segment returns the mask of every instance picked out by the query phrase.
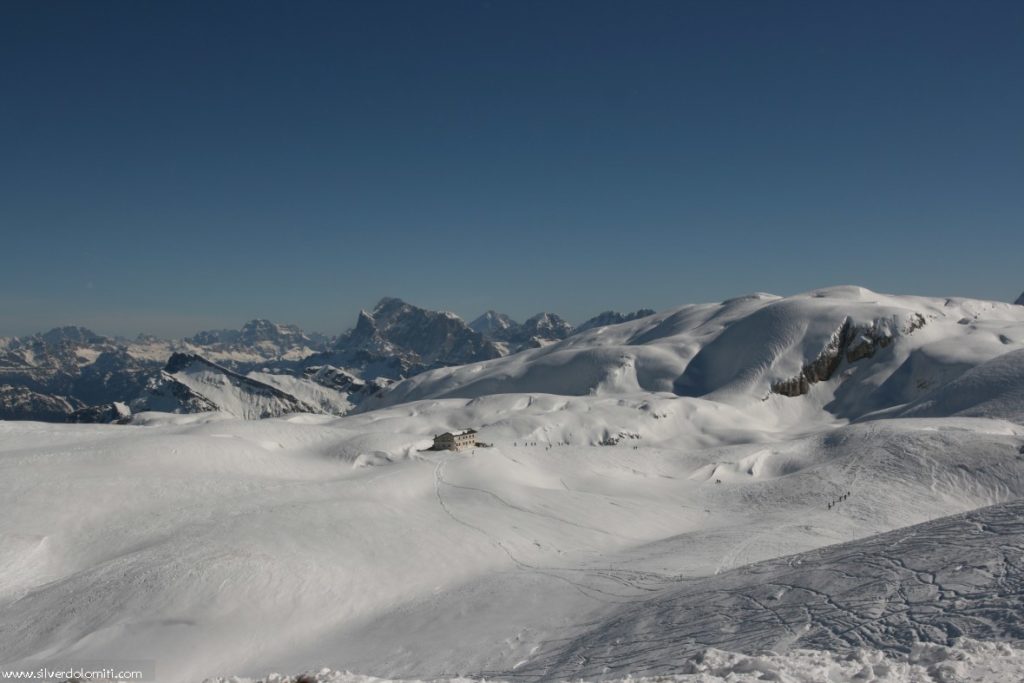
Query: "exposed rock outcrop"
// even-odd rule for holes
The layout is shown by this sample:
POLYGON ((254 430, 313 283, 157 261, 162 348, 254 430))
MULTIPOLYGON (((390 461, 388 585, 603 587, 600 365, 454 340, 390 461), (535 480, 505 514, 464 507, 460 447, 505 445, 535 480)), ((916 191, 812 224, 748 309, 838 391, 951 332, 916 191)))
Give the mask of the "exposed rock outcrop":
POLYGON ((615 311, 605 311, 589 319, 577 327, 573 333, 577 333, 591 329, 616 324, 620 324, 652 315, 656 312, 652 309, 643 308, 633 312, 623 314, 615 311))
POLYGON ((901 326, 893 319, 876 320, 866 325, 854 325, 849 318, 837 329, 820 353, 810 362, 805 365, 797 376, 771 383, 771 392, 792 397, 807 394, 813 384, 831 379, 844 359, 849 363, 873 357, 879 349, 887 348, 893 341, 896 334, 908 335, 927 324, 924 316, 916 312, 901 326))
POLYGON ((68 416, 67 421, 73 423, 125 424, 131 420, 131 410, 124 402, 114 402, 112 403, 87 407, 76 411, 68 416))
POLYGON ((806 394, 813 383, 829 380, 841 363, 844 349, 849 346, 851 334, 851 322, 848 317, 844 322, 833 334, 820 353, 810 362, 804 365, 800 373, 795 377, 775 382, 771 386, 772 392, 792 397, 806 394))

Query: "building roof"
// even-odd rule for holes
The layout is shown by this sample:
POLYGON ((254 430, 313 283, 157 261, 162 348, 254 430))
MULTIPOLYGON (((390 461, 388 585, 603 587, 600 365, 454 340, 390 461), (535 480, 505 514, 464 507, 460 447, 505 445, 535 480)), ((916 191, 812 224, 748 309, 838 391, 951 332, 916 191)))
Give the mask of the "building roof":
POLYGON ((459 436, 478 433, 473 429, 463 429, 456 431, 450 432, 446 432, 439 435, 438 438, 444 436, 448 435, 455 436, 459 436))

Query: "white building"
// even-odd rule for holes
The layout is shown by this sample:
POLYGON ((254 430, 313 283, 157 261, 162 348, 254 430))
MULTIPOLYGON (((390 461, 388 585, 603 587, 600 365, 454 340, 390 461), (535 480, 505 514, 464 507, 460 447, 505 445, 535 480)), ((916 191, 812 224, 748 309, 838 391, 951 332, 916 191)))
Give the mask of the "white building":
POLYGON ((474 447, 476 444, 476 438, 477 432, 472 429, 465 429, 453 432, 446 432, 442 434, 434 436, 433 450, 448 450, 459 451, 474 447))

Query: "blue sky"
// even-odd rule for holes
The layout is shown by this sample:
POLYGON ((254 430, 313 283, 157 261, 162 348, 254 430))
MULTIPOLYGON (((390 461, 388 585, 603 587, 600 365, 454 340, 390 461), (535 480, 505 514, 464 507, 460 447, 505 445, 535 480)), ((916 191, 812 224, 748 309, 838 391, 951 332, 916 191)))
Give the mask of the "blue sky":
POLYGON ((261 316, 335 334, 353 324, 356 312, 388 294, 471 318, 489 307, 523 318, 545 308, 577 322, 604 309, 660 308, 760 291, 786 294, 851 282, 887 292, 1014 299, 1024 286, 1024 2, 602 2, 5 2, 0 8, 0 335, 25 333, 74 322, 108 334, 185 334, 261 316))

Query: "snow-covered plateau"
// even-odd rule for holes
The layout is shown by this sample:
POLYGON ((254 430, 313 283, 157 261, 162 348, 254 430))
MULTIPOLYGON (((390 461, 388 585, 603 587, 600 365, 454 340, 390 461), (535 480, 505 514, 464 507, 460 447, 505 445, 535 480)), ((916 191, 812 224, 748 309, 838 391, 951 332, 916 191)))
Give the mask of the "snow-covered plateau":
MULTIPOLYGON (((886 295, 855 287, 836 287, 785 298, 759 294, 715 304, 692 305, 589 329, 513 354, 429 371, 376 387, 346 417, 313 413, 349 394, 291 393, 295 381, 269 373, 227 374, 200 360, 179 358, 178 385, 231 405, 231 412, 135 413, 125 425, 0 421, 0 668, 22 668, 37 662, 153 660, 159 681, 250 680, 367 683, 381 679, 453 680, 888 681, 1024 681, 1024 306, 986 301, 886 295), (478 430, 478 447, 459 452, 429 450, 433 435, 465 428, 478 430), (259 420, 271 404, 298 411, 259 420)), ((338 387, 351 379, 332 369, 338 387)))

